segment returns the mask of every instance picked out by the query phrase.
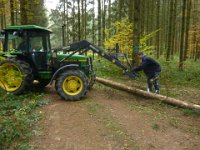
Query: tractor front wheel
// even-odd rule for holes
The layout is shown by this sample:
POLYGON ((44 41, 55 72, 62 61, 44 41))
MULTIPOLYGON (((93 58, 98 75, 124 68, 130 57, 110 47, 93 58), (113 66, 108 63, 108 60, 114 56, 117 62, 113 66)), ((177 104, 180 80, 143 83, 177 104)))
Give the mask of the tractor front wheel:
POLYGON ((75 100, 79 100, 86 94, 87 88, 87 82, 86 78, 82 72, 78 70, 70 70, 61 74, 57 79, 55 85, 56 90, 60 96, 66 100, 74 101, 75 100))

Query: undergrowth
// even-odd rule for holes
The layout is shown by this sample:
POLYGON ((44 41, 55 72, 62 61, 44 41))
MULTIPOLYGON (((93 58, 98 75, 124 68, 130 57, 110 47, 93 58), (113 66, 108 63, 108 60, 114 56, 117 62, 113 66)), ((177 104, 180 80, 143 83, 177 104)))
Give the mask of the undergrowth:
POLYGON ((32 130, 34 127, 35 123, 39 120, 41 115, 40 111, 36 111, 38 107, 40 107, 48 102, 42 98, 44 94, 35 93, 37 94, 31 93, 26 94, 15 96, 17 95, 2 93, 4 92, 0 91, 0 149, 29 149, 29 147, 28 142, 33 134, 32 130))
POLYGON ((167 82, 172 85, 186 86, 187 84, 187 87, 199 88, 200 90, 200 77, 199 79, 200 71, 200 63, 199 61, 189 60, 185 61, 184 66, 184 70, 179 70, 178 67, 178 58, 174 58, 174 60, 167 62, 163 59, 159 59, 159 61, 162 67, 161 79, 159 79, 163 82, 167 82))
MULTIPOLYGON (((200 89, 200 76, 199 78, 200 72, 200 62, 196 62, 193 60, 187 60, 185 63, 184 70, 182 71, 178 69, 178 58, 175 58, 169 62, 166 61, 162 58, 158 59, 160 60, 156 60, 161 64, 162 70, 160 78, 160 82, 164 84, 183 86, 187 85, 187 87, 191 87, 200 89)), ((102 59, 99 61, 98 62, 97 59, 94 62, 95 69, 97 76, 109 78, 117 80, 127 80, 127 78, 124 78, 122 69, 121 69, 110 62, 104 59, 102 59)), ((146 79, 145 75, 141 72, 140 72, 136 74, 138 75, 137 81, 146 83, 146 79)))
MULTIPOLYGON (((157 60, 160 64, 162 69, 161 74, 159 79, 160 85, 160 93, 163 95, 180 99, 193 103, 198 104, 200 104, 200 76, 199 78, 200 72, 200 60, 196 61, 188 59, 184 64, 184 70, 179 70, 178 66, 179 62, 178 58, 174 57, 174 59, 170 61, 167 62, 164 58, 161 58, 157 60)), ((95 59, 94 62, 94 66, 96 73, 97 76, 113 80, 116 82, 121 82, 128 85, 129 86, 133 86, 143 90, 146 90, 147 86, 146 79, 147 81, 146 77, 142 71, 137 73, 137 79, 135 80, 130 79, 128 76, 123 73, 123 70, 112 63, 104 59, 99 60, 95 59)))

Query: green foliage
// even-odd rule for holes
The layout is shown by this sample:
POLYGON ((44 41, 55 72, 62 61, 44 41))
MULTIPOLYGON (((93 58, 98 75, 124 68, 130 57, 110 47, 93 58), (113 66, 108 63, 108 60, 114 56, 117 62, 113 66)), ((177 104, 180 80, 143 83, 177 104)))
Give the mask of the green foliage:
MULTIPOLYGON (((114 22, 112 25, 113 26, 109 29, 106 29, 106 37, 107 39, 104 44, 106 48, 110 49, 114 48, 116 43, 118 43, 119 44, 121 53, 127 53, 130 55, 132 54, 133 46, 133 24, 127 19, 122 19, 124 20, 114 22), (109 36, 112 35, 111 37, 109 36)), ((140 47, 143 52, 148 53, 152 53, 152 49, 153 51, 155 48, 155 46, 148 46, 146 41, 155 36, 155 34, 161 29, 154 31, 148 34, 141 36, 140 43, 140 47)))
POLYGON ((147 41, 152 38, 156 35, 156 33, 160 31, 160 29, 159 29, 157 30, 156 30, 148 34, 144 35, 141 36, 140 43, 140 48, 143 52, 147 54, 151 54, 153 49, 154 50, 155 50, 155 46, 154 45, 152 46, 153 45, 149 46, 147 45, 147 41))
POLYGON ((103 106, 97 103, 92 105, 91 104, 89 105, 88 103, 88 110, 91 114, 94 113, 95 113, 101 109, 103 109, 103 106))
MULTIPOLYGON (((161 58, 158 60, 161 65, 162 69, 162 70, 160 78, 161 87, 163 87, 166 85, 185 86, 186 84, 188 88, 189 87, 200 88, 200 80, 199 76, 200 72, 200 63, 196 62, 192 60, 187 60, 185 63, 185 67, 184 71, 182 71, 178 70, 177 65, 179 60, 176 58, 170 62, 166 62, 164 58, 161 58)), ((119 80, 117 79, 123 80, 127 80, 123 74, 121 69, 117 67, 111 63, 105 60, 103 60, 99 62, 97 60, 95 63, 95 67, 97 76, 114 78, 112 79, 114 80, 119 80)), ((145 87, 146 85, 146 79, 145 75, 141 72, 136 74, 138 75, 137 81, 142 82, 144 82, 145 87)))
POLYGON ((21 24, 33 24, 42 26, 47 27, 48 23, 48 19, 46 13, 46 11, 43 4, 43 1, 39 0, 31 0, 33 1, 26 0, 22 0, 24 1, 20 1, 21 13, 21 24))
POLYGON ((6 60, 5 59, 5 57, 0 56, 0 61, 6 60))
POLYGON ((106 32, 106 39, 107 39, 104 44, 106 48, 112 49, 113 48, 114 48, 116 43, 118 43, 120 47, 121 53, 124 53, 129 52, 131 54, 133 40, 132 36, 133 30, 132 31, 133 27, 132 24, 127 20, 129 19, 125 19, 121 21, 117 21, 113 23, 111 28, 110 29, 106 29, 105 34, 106 32), (110 37, 108 36, 113 35, 110 37))
POLYGON ((104 77, 119 78, 119 79, 122 78, 122 69, 121 69, 110 62, 107 61, 103 59, 99 61, 94 60, 94 68, 97 75, 98 76, 104 77))
POLYGON ((160 126, 156 123, 155 122, 152 126, 152 129, 157 130, 161 129, 160 128, 160 126))
POLYGON ((169 62, 166 62, 164 58, 162 59, 163 58, 159 59, 160 63, 161 63, 162 69, 161 79, 164 83, 168 83, 181 86, 187 85, 189 87, 193 87, 200 88, 200 80, 199 76, 200 72, 200 63, 196 62, 193 60, 187 60, 185 63, 185 69, 182 71, 177 69, 177 65, 179 60, 177 59, 179 58, 173 58, 175 59, 169 62))
MULTIPOLYGON (((62 22, 62 14, 59 10, 55 9, 57 10, 51 10, 51 13, 49 17, 50 17, 50 21, 52 22, 52 25, 50 25, 50 29, 54 32, 53 33, 51 36, 51 43, 52 47, 58 47, 62 45, 62 32, 61 28, 62 22)), ((68 32, 67 34, 69 34, 68 32)))
POLYGON ((200 116, 200 111, 199 110, 191 109, 183 109, 183 114, 187 116, 200 116))
POLYGON ((40 112, 34 111, 37 108, 47 103, 45 102, 47 101, 42 100, 43 95, 33 94, 34 93, 29 93, 25 95, 16 96, 11 94, 6 94, 1 91, 0 92, 0 149, 17 149, 19 148, 28 149, 28 145, 26 143, 29 139, 32 133, 31 132, 31 128, 33 128, 35 123, 40 119, 40 112))

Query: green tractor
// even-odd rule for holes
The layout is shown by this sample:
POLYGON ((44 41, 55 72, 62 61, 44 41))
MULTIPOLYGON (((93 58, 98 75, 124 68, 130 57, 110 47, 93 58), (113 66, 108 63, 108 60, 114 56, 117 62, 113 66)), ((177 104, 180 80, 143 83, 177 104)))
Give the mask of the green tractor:
POLYGON ((88 56, 77 54, 78 52, 73 53, 66 50, 62 48, 53 50, 51 48, 50 41, 50 37, 51 31, 46 28, 34 25, 21 25, 19 26, 10 26, 5 29, 1 32, 4 36, 3 43, 3 51, 0 51, 0 88, 7 92, 15 94, 20 94, 26 90, 34 87, 38 88, 42 88, 46 86, 50 83, 51 85, 55 80, 55 88, 57 92, 60 96, 66 100, 78 100, 84 96, 89 89, 91 89, 95 81, 95 75, 92 63, 92 59, 88 56))
POLYGON ((38 88, 42 88, 46 86, 55 82, 55 88, 57 92, 60 96, 66 100, 78 100, 84 96, 87 91, 91 89, 95 82, 95 73, 93 67, 92 58, 88 56, 84 55, 90 50, 94 53, 96 53, 119 67, 124 70, 123 72, 133 79, 136 77, 134 72, 129 71, 132 67, 126 55, 118 53, 114 54, 107 54, 104 50, 89 42, 85 40, 80 41, 61 48, 55 49, 51 49, 50 38, 51 31, 46 28, 34 25, 22 25, 18 26, 9 26, 2 32, 3 36, 3 51, 0 51, 0 88, 7 92, 15 94, 20 94, 26 90, 34 87, 38 88), (117 58, 123 56, 127 59, 130 69, 129 69, 117 58))

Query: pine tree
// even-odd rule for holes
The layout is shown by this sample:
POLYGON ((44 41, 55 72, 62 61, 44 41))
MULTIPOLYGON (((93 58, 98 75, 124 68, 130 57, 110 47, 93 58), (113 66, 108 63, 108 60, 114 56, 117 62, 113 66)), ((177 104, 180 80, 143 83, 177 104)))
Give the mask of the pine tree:
POLYGON ((101 11, 101 0, 98 0, 98 46, 101 46, 102 44, 102 38, 101 40, 102 36, 102 32, 101 28, 102 26, 101 25, 102 21, 101 18, 102 20, 101 11))

